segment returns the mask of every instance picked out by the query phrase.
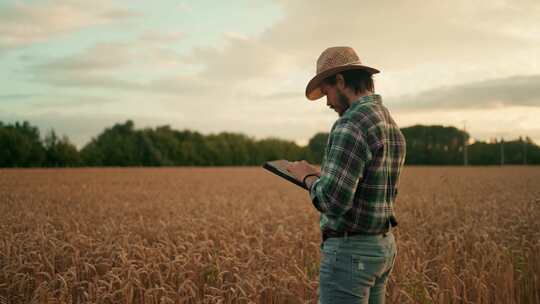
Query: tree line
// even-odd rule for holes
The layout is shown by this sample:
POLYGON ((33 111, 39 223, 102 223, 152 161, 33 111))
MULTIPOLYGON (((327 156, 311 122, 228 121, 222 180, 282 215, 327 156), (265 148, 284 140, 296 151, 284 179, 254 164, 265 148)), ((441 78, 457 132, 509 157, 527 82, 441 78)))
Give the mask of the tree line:
MULTIPOLYGON (((190 130, 175 130, 166 125, 153 128, 135 129, 132 119, 105 129, 79 150, 66 135, 60 136, 53 130, 41 137, 39 129, 28 122, 5 124, 0 121, 0 167, 69 167, 94 166, 257 166, 268 160, 281 159, 297 160, 304 159, 312 163, 321 163, 329 133, 317 133, 311 138, 306 146, 301 146, 292 141, 275 138, 257 140, 243 134, 224 132, 217 134, 204 135, 190 130)), ((505 142, 499 141, 486 142, 478 141, 464 146, 464 142, 469 142, 469 134, 454 127, 416 125, 401 129, 407 141, 406 165, 463 165, 540 164, 540 148, 528 138, 505 142)))

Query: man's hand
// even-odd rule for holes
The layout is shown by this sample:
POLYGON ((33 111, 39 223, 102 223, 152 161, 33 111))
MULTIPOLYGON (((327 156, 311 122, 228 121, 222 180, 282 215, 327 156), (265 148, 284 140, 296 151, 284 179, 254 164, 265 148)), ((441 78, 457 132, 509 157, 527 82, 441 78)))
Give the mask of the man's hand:
POLYGON ((303 181, 304 177, 309 174, 315 173, 319 175, 320 175, 320 171, 316 168, 304 160, 300 161, 290 162, 286 169, 300 181, 303 181))

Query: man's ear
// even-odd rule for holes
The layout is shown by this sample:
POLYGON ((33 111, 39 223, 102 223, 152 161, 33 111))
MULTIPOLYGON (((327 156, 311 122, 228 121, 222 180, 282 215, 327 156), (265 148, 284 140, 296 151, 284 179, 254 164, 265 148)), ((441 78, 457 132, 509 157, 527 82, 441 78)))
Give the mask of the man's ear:
POLYGON ((336 87, 340 89, 344 89, 345 87, 345 83, 344 78, 342 74, 338 73, 335 78, 336 80, 336 87))

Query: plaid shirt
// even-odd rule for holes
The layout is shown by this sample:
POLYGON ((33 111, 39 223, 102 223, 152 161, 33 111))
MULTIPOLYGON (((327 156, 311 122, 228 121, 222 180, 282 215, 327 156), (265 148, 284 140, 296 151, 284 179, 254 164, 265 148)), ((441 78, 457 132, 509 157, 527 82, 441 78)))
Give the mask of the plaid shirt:
POLYGON ((379 234, 389 229, 389 218, 393 213, 393 206, 396 198, 399 181, 400 173, 404 163, 406 149, 404 136, 390 115, 386 107, 382 105, 381 95, 374 94, 362 97, 353 103, 334 124, 330 132, 321 168, 321 177, 312 184, 310 190, 310 195, 314 205, 321 213, 320 226, 322 231, 357 231, 369 234, 379 234))

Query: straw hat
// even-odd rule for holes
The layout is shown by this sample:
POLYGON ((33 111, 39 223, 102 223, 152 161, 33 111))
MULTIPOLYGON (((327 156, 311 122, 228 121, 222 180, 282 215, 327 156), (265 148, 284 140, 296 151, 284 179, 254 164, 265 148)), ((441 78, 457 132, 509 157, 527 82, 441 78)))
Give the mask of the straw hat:
POLYGON ((372 74, 379 73, 380 71, 374 68, 364 65, 362 65, 360 59, 352 47, 330 47, 321 53, 317 61, 317 66, 316 75, 309 82, 306 88, 306 97, 310 100, 315 100, 324 97, 320 89, 320 84, 322 80, 332 75, 342 71, 354 69, 360 69, 372 74))

